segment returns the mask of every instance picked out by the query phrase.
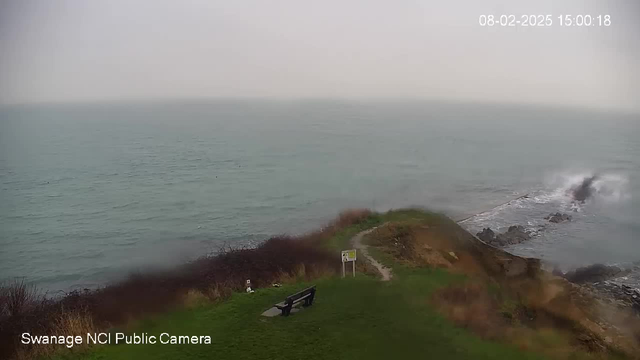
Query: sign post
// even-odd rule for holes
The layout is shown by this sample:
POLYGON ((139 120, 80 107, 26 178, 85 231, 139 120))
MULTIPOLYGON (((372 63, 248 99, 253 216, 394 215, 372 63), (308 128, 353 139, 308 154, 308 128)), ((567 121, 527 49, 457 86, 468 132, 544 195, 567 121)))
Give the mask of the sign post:
POLYGON ((356 255, 356 251, 357 250, 354 249, 350 250, 345 250, 341 252, 342 266, 342 277, 344 278, 346 274, 345 273, 345 263, 350 262, 352 262, 352 274, 354 278, 355 276, 355 267, 356 255))

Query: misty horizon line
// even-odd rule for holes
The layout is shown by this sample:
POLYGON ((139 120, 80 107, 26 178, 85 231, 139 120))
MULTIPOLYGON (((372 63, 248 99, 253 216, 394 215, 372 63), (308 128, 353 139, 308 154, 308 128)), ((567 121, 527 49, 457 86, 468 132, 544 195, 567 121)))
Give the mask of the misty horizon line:
POLYGON ((201 105, 219 103, 240 103, 255 102, 279 104, 312 103, 357 104, 387 103, 392 104, 421 104, 492 106, 525 108, 548 109, 597 112, 605 112, 630 115, 640 115, 640 109, 602 106, 602 105, 587 106, 574 104, 565 104, 538 102, 494 101, 490 100, 423 97, 340 97, 320 96, 298 97, 254 96, 215 96, 213 97, 171 97, 112 98, 97 100, 60 100, 29 102, 0 103, 0 109, 31 107, 84 106, 134 105, 187 104, 201 105))

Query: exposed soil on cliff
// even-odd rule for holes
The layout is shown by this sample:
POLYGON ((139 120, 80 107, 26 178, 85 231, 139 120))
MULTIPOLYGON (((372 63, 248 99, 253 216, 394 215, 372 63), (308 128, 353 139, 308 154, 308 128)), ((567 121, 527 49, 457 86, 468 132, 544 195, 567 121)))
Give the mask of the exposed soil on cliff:
POLYGON ((525 348, 532 347, 548 348, 547 354, 559 358, 569 358, 575 349, 594 354, 607 355, 621 353, 637 357, 640 352, 640 319, 629 309, 620 309, 600 299, 589 289, 572 283, 543 270, 538 259, 518 257, 479 241, 452 221, 443 217, 435 221, 408 221, 387 223, 377 228, 364 238, 366 243, 392 257, 394 261, 404 266, 415 267, 437 267, 468 276, 468 281, 450 286, 435 294, 430 300, 448 317, 460 325, 468 328, 484 337, 507 340, 525 348), (552 336, 559 342, 556 346, 543 346, 544 338, 552 336))

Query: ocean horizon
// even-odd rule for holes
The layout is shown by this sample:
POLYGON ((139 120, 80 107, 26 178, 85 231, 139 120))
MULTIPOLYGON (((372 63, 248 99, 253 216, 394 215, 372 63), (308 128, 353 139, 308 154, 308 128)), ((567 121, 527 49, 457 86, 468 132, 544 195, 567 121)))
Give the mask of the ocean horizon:
MULTIPOLYGON (((281 233, 299 234, 320 227, 345 208, 370 208, 377 211, 414 206, 430 208, 456 219, 477 214, 461 224, 473 234, 486 226, 501 231, 514 224, 537 231, 532 241, 506 249, 516 254, 536 257, 565 269, 598 262, 625 265, 640 261, 640 184, 640 116, 632 113, 539 106, 407 101, 361 101, 309 100, 287 101, 229 99, 222 101, 194 101, 87 104, 23 105, 0 107, 0 247, 0 282, 19 277, 49 292, 101 287, 132 272, 171 267, 227 245, 251 246, 281 233), (567 191, 587 177, 598 175, 597 194, 583 204, 575 205, 567 191), (547 226, 543 217, 555 211, 572 213, 574 222, 547 226), (526 193, 528 197, 504 204, 526 193)), ((638 287, 637 273, 624 280, 638 287)))

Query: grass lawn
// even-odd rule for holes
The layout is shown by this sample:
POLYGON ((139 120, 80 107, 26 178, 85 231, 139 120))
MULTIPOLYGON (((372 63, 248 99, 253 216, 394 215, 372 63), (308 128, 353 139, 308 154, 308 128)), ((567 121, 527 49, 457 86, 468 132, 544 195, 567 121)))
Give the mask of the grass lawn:
POLYGON ((95 347, 85 352, 61 354, 57 359, 307 359, 393 359, 397 357, 443 359, 540 359, 539 355, 521 351, 509 345, 482 340, 465 330, 456 327, 433 310, 428 301, 429 295, 439 287, 463 280, 462 276, 450 274, 443 270, 399 268, 393 270, 396 276, 393 281, 385 283, 367 275, 359 275, 355 278, 329 278, 316 281, 317 295, 313 306, 287 317, 264 318, 259 314, 289 294, 309 285, 309 283, 299 283, 278 288, 259 289, 255 294, 237 293, 229 300, 219 304, 207 304, 149 318, 133 327, 135 332, 158 336, 162 332, 178 335, 211 335, 212 345, 116 345, 95 347))
POLYGON ((205 305, 195 309, 178 311, 148 319, 137 326, 136 332, 157 335, 164 332, 176 335, 211 335, 212 345, 116 345, 97 347, 88 352, 63 356, 59 358, 116 359, 300 359, 309 357, 316 359, 387 359, 401 356, 440 359, 471 359, 540 358, 533 354, 521 352, 507 345, 484 341, 461 329, 456 328, 430 308, 427 302, 428 294, 438 287, 459 279, 443 271, 420 269, 402 275, 390 283, 383 283, 367 276, 342 279, 325 279, 317 282, 317 299, 313 306, 287 317, 264 318, 259 313, 289 294, 308 285, 302 283, 281 288, 261 289, 253 294, 236 294, 227 302, 216 305, 205 305))
MULTIPOLYGON (((332 276, 306 282, 284 277, 288 284, 279 288, 258 288, 254 294, 236 293, 226 300, 217 302, 197 291, 187 294, 184 305, 175 310, 143 318, 120 329, 110 329, 114 341, 116 332, 159 337, 163 333, 178 336, 210 336, 212 344, 185 344, 99 345, 91 347, 62 348, 52 357, 57 360, 98 359, 396 359, 542 359, 545 355, 565 359, 583 359, 619 358, 586 353, 572 343, 574 329, 530 328, 520 323, 517 315, 514 322, 499 321, 506 331, 498 336, 487 336, 483 339, 469 330, 454 325, 450 319, 486 335, 475 326, 478 322, 461 322, 460 311, 470 309, 471 319, 480 319, 482 329, 494 318, 488 315, 503 313, 514 314, 517 303, 512 303, 509 293, 501 294, 495 307, 472 307, 476 298, 483 299, 484 292, 500 292, 500 287, 480 288, 481 292, 470 292, 470 296, 442 297, 446 291, 465 289, 478 281, 473 272, 449 272, 440 268, 431 268, 400 260, 390 248, 370 246, 369 251, 377 260, 393 269, 393 280, 381 282, 359 258, 359 272, 356 278, 332 276), (317 286, 316 298, 313 306, 286 317, 263 318, 260 314, 285 297, 313 284, 317 286)), ((368 215, 365 220, 350 226, 342 224, 320 239, 327 250, 338 251, 351 248, 349 240, 359 232, 388 222, 399 222, 400 234, 407 225, 420 229, 445 228, 456 223, 444 216, 426 211, 410 209, 368 215)), ((403 244, 394 233, 388 236, 382 228, 382 234, 398 244, 403 244)), ((451 236, 459 236, 455 227, 451 227, 451 236)), ((461 262, 464 251, 457 249, 461 262)), ((304 268, 298 275, 299 279, 305 276, 304 268)))

